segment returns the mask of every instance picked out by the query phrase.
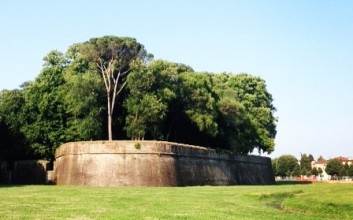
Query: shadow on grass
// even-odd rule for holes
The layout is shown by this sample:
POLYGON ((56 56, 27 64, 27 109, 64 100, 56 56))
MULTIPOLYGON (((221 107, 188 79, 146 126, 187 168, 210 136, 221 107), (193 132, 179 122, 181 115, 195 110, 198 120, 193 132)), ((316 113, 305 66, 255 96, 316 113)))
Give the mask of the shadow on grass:
POLYGON ((9 188, 22 187, 26 185, 24 185, 10 184, 0 184, 0 188, 9 188))
POLYGON ((45 184, 8 184, 0 183, 0 188, 13 188, 18 187, 33 186, 53 186, 56 184, 49 184, 51 183, 45 184))
POLYGON ((295 181, 289 180, 284 180, 282 181, 276 181, 276 185, 295 185, 308 184, 312 184, 313 182, 314 181, 302 180, 295 181))

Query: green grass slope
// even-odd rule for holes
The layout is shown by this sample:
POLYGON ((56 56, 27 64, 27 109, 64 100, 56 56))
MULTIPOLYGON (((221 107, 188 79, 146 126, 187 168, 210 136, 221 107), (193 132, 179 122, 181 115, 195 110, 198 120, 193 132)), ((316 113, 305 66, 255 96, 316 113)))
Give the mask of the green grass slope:
POLYGON ((14 186, 10 187, 4 186, 0 187, 0 219, 137 219, 353 219, 353 184, 341 184, 315 183, 303 185, 282 185, 264 186, 192 187, 158 188, 137 187, 106 188, 79 186, 14 186))

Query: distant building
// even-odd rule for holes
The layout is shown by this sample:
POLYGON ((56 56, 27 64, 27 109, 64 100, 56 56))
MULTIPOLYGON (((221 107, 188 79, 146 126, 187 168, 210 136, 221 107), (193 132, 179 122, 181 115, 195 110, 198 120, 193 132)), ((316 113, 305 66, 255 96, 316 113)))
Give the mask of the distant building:
POLYGON ((330 175, 327 174, 325 170, 326 170, 327 160, 325 159, 321 156, 316 160, 318 161, 312 161, 311 166, 312 164, 312 168, 314 168, 314 166, 317 170, 321 169, 323 171, 322 174, 319 174, 319 180, 329 180, 330 176, 330 175))
POLYGON ((350 166, 352 163, 353 165, 353 159, 351 158, 349 158, 340 156, 335 158, 338 159, 343 165, 348 164, 350 166))
MULTIPOLYGON (((327 160, 321 156, 316 160, 318 161, 312 161, 312 168, 316 167, 314 168, 319 169, 320 167, 323 172, 321 175, 321 180, 330 180, 330 175, 327 174, 325 170, 326 170, 327 160)), ((350 165, 348 166, 353 165, 353 158, 349 158, 341 156, 338 157, 330 158, 332 159, 338 159, 343 165, 347 164, 350 165)))

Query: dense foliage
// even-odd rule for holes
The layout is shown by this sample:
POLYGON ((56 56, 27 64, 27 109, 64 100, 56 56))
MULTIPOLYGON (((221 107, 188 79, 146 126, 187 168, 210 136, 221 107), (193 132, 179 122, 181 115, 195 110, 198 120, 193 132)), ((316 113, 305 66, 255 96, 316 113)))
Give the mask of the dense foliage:
POLYGON ((310 154, 309 155, 305 154, 301 154, 300 165, 300 174, 302 175, 306 175, 308 176, 312 174, 315 175, 318 171, 314 169, 313 171, 312 166, 312 162, 314 161, 314 157, 310 154))
POLYGON ((72 45, 65 54, 58 51, 51 51, 44 58, 43 69, 34 81, 24 83, 20 90, 0 91, 0 140, 2 144, 0 148, 1 159, 9 160, 23 158, 42 158, 53 159, 55 149, 63 143, 70 141, 105 139, 149 139, 172 141, 230 150, 237 153, 246 154, 255 151, 271 153, 274 149, 274 139, 276 135, 276 119, 274 115, 275 110, 271 94, 267 91, 265 81, 261 78, 245 74, 195 72, 190 66, 159 60, 153 60, 141 44, 134 39, 106 36, 101 38, 94 38, 89 41, 72 45))
POLYGON ((345 169, 340 160, 336 159, 330 159, 332 160, 328 160, 326 167, 326 173, 330 175, 334 179, 338 178, 338 176, 344 176, 343 172, 342 174, 341 172, 345 169))
MULTIPOLYGON (((314 157, 310 154, 309 155, 305 154, 301 154, 300 160, 298 160, 292 155, 282 155, 279 157, 272 159, 272 164, 273 172, 275 176, 288 177, 296 177, 305 176, 309 177, 313 175, 314 176, 321 176, 325 171, 329 175, 332 180, 339 180, 349 178, 353 178, 353 164, 343 161, 339 158, 334 158, 327 161, 326 168, 323 170, 321 167, 317 168, 314 166, 312 166, 313 162, 315 163, 314 157)), ((320 156, 317 161, 322 161, 324 160, 322 156, 320 156)))
POLYGON ((288 177, 293 177, 306 176, 308 177, 312 175, 317 176, 323 173, 323 171, 320 167, 319 169, 312 167, 312 163, 315 161, 313 155, 309 154, 301 154, 301 156, 299 160, 296 159, 295 156, 291 155, 281 155, 280 157, 272 159, 272 162, 273 172, 275 176, 288 177))
POLYGON ((292 176, 296 176, 296 174, 301 171, 299 171, 300 167, 298 163, 298 160, 292 155, 283 155, 273 160, 272 165, 276 176, 287 177, 292 176))

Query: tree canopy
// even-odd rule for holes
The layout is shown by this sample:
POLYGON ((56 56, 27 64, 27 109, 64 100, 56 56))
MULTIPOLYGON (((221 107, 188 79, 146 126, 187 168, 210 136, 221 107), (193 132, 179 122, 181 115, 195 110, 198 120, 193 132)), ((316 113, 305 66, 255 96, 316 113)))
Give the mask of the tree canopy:
POLYGON ((328 160, 325 171, 326 171, 327 175, 328 174, 332 176, 330 177, 334 179, 339 177, 341 173, 340 173, 341 171, 344 167, 339 159, 335 158, 333 159, 328 160))
POLYGON ((93 38, 85 42, 73 44, 66 52, 50 51, 44 58, 43 69, 34 81, 24 83, 22 89, 10 91, 5 90, 0 92, 0 120, 1 140, 7 143, 2 145, 0 151, 12 158, 21 157, 17 147, 21 146, 22 157, 33 157, 53 159, 55 149, 63 143, 70 141, 101 139, 144 139, 165 140, 229 150, 241 154, 246 154, 254 151, 271 153, 274 149, 274 139, 276 135, 276 120, 272 96, 267 90, 265 81, 258 77, 247 74, 197 72, 187 65, 161 60, 153 60, 151 55, 145 50, 144 46, 132 38, 106 36, 98 38, 93 38))
MULTIPOLYGON (((272 163, 274 174, 277 176, 288 177, 292 176, 293 177, 306 176, 308 177, 312 175, 317 176, 321 174, 322 174, 323 170, 321 168, 317 168, 312 166, 312 162, 314 161, 314 158, 312 154, 307 154, 303 153, 305 154, 301 154, 300 160, 298 160, 292 155, 281 155, 280 157, 272 159, 272 163)), ((320 160, 320 156, 319 159, 317 160, 320 160)), ((323 159, 322 156, 321 159, 323 159)))
POLYGON ((317 175, 315 170, 312 170, 312 161, 314 161, 314 157, 310 154, 309 155, 305 154, 301 154, 300 164, 301 172, 302 170, 301 174, 303 175, 307 175, 310 171, 313 171, 313 175, 317 175))
POLYGON ((112 117, 114 112, 117 96, 121 93, 125 86, 127 81, 123 77, 130 72, 132 63, 141 61, 145 61, 152 55, 148 55, 142 44, 138 43, 135 39, 126 37, 105 36, 100 38, 93 38, 88 41, 78 45, 75 45, 77 55, 78 55, 85 59, 93 65, 98 73, 102 76, 106 92, 108 124, 108 139, 111 140, 113 139, 112 125, 113 121, 112 117))
POLYGON ((277 175, 284 177, 288 177, 293 175, 298 172, 299 165, 297 159, 292 155, 283 155, 279 157, 276 159, 276 163, 275 166, 276 166, 275 170, 277 171, 277 175))

